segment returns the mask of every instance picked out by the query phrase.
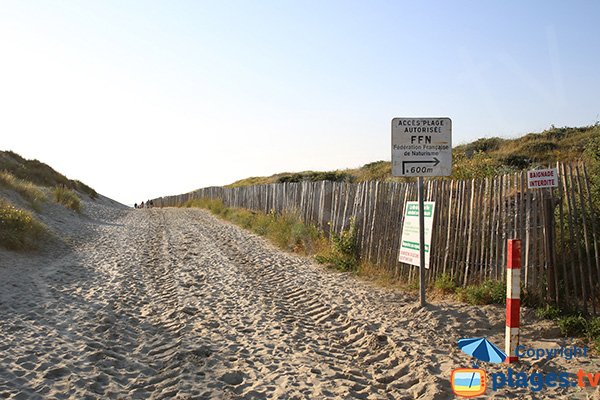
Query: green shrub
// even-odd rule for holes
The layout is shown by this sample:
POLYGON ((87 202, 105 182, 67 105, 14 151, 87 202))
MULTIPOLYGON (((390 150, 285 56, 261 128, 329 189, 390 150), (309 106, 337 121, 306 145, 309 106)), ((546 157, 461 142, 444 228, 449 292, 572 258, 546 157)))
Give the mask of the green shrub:
POLYGON ((324 181, 345 182, 343 181, 349 182, 353 180, 353 176, 347 172, 339 171, 325 171, 321 172, 309 171, 294 173, 289 173, 283 174, 276 179, 276 183, 296 183, 306 181, 313 182, 324 181))
POLYGON ((586 327, 586 335, 592 339, 599 340, 600 340, 600 317, 596 317, 589 320, 586 327))
POLYGON ((243 228, 252 230, 253 226, 257 223, 257 214, 247 209, 228 208, 215 203, 211 205, 208 209, 214 214, 239 226, 243 228))
POLYGON ((541 307, 537 309, 536 310, 536 315, 538 318, 545 319, 553 320, 558 319, 561 315, 561 311, 557 307, 550 305, 547 304, 545 307, 541 307))
POLYGON ((33 249, 37 247, 39 241, 44 235, 46 231, 43 225, 34 218, 29 212, 18 209, 2 199, 0 199, 0 245, 6 248, 13 250, 33 249))
POLYGON ((455 293, 457 289, 457 285, 456 284, 449 274, 443 274, 437 278, 434 283, 434 287, 440 291, 445 294, 455 293))
POLYGON ((253 230, 257 233, 268 237, 269 239, 280 247, 290 250, 293 248, 295 243, 292 243, 292 226, 300 220, 293 215, 289 214, 278 215, 273 211, 268 214, 260 214, 257 219, 256 226, 253 230))
POLYGON ((280 215, 273 212, 268 214, 260 213, 254 213, 254 219, 250 228, 254 232, 267 238, 278 246, 286 250, 306 254, 312 254, 318 246, 322 239, 322 234, 315 226, 303 223, 298 215, 291 213, 284 213, 280 215))
POLYGON ((259 215, 253 214, 249 211, 246 210, 242 211, 237 211, 238 215, 238 224, 246 228, 250 228, 256 233, 262 236, 265 236, 270 233, 271 230, 276 228, 274 217, 270 217, 269 215, 259 215))
POLYGON ((590 186, 592 193, 593 202, 596 209, 600 209, 600 126, 596 130, 598 131, 597 135, 590 140, 586 145, 586 148, 584 154, 585 159, 589 168, 589 174, 590 186))
POLYGON ((452 178, 457 179, 465 179, 482 178, 496 175, 500 172, 498 163, 493 157, 486 153, 480 151, 469 156, 463 152, 457 152, 454 156, 453 165, 452 178))
POLYGON ((355 172, 356 177, 353 181, 384 181, 391 177, 391 162, 387 161, 378 161, 370 163, 364 165, 355 172))
POLYGON ((569 315, 557 319, 557 322, 562 335, 567 336, 581 336, 586 333, 587 327, 587 322, 585 318, 581 315, 569 315))
POLYGON ((531 161, 529 157, 524 155, 518 154, 511 154, 500 159, 500 162, 505 165, 519 169, 524 169, 530 166, 531 161))
POLYGON ((326 241, 321 231, 314 225, 302 223, 299 219, 291 225, 290 234, 290 242, 293 246, 293 250, 297 252, 302 252, 305 254, 313 254, 322 248, 326 241))
POLYGON ((473 305, 498 304, 504 304, 506 299, 506 289, 505 285, 502 281, 488 280, 479 285, 470 285, 464 288, 460 288, 457 292, 459 296, 459 299, 473 305))
POLYGON ((416 278, 414 278, 408 281, 404 287, 407 290, 411 292, 416 292, 420 290, 420 286, 419 279, 418 277, 416 278))
POLYGON ((465 153, 469 158, 473 155, 479 152, 486 152, 490 151, 497 150, 505 140, 498 137, 492 137, 488 138, 481 138, 463 146, 465 153))
POLYGON ((559 147, 557 143, 550 141, 536 141, 527 143, 522 146, 522 151, 527 154, 531 154, 536 155, 539 153, 545 153, 556 150, 559 147))
POLYGON ((316 226, 303 223, 299 216, 293 213, 277 214, 273 211, 267 214, 239 208, 227 208, 221 199, 195 199, 185 203, 184 207, 196 207, 208 209, 214 214, 243 228, 248 229, 259 235, 264 236, 276 245, 286 250, 304 254, 313 254, 323 249, 325 240, 321 232, 316 226))
POLYGON ((561 310, 554 306, 550 305, 544 307, 538 308, 536 312, 537 317, 547 319, 554 320, 557 324, 562 335, 566 337, 584 337, 594 344, 595 352, 600 352, 600 317, 588 317, 584 316, 580 313, 570 313, 570 311, 561 310))
POLYGON ((331 246, 329 250, 317 255, 315 258, 317 262, 330 265, 342 271, 357 271, 358 263, 357 230, 355 220, 351 219, 348 229, 342 231, 339 235, 334 232, 331 235, 331 246))
POLYGON ((70 209, 79 213, 81 212, 81 202, 79 198, 75 192, 63 186, 58 186, 53 189, 53 193, 54 199, 57 203, 61 204, 70 209))
POLYGON ((585 337, 589 342, 593 344, 594 350, 598 354, 600 354, 600 317, 585 317, 580 314, 571 314, 569 315, 559 316, 555 318, 562 335, 566 337, 585 337))
POLYGON ((200 199, 196 199, 190 200, 184 203, 183 206, 188 208, 192 207, 199 208, 204 208, 210 210, 213 214, 221 215, 225 211, 225 207, 221 199, 217 199, 202 198, 200 199))

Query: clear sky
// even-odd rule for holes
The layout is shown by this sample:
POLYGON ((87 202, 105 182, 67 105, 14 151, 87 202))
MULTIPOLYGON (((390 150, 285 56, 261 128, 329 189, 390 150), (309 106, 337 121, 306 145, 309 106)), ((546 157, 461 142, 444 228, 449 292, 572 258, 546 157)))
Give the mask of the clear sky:
POLYGON ((390 122, 393 117, 444 116, 452 118, 454 145, 486 136, 511 137, 556 126, 578 126, 596 123, 600 113, 600 2, 596 1, 199 1, 48 1, 0 0, 0 150, 13 150, 27 158, 38 158, 71 178, 82 180, 103 194, 128 204, 167 194, 176 194, 207 186, 227 184, 241 178, 290 171, 347 168, 390 157, 390 122))

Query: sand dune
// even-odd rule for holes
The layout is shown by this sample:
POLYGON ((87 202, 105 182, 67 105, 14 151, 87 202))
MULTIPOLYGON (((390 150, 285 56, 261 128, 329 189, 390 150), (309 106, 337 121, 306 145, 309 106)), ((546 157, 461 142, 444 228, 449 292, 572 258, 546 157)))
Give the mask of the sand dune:
MULTIPOLYGON (((142 399, 183 398, 226 399, 442 399, 453 398, 448 377, 454 368, 471 366, 471 360, 457 348, 456 341, 463 337, 484 336, 502 346, 504 317, 503 307, 474 307, 442 302, 420 309, 411 295, 377 288, 346 274, 331 272, 306 259, 277 251, 262 239, 216 219, 203 210, 183 209, 122 210, 104 202, 86 204, 87 217, 77 227, 65 226, 59 229, 74 229, 78 234, 69 236, 66 247, 31 256, 0 252, 0 398, 142 399)), ((600 372, 598 358, 524 362, 519 369, 575 372, 584 366, 589 372, 600 372)), ((523 319, 533 321, 524 328, 523 344, 548 346, 557 344, 555 328, 548 322, 534 322, 530 311, 523 319)), ((537 398, 600 398, 598 389, 554 388, 538 392, 537 398)), ((530 398, 532 393, 528 388, 488 391, 488 398, 530 398)), ((505 366, 484 366, 489 372, 506 370, 505 366)))

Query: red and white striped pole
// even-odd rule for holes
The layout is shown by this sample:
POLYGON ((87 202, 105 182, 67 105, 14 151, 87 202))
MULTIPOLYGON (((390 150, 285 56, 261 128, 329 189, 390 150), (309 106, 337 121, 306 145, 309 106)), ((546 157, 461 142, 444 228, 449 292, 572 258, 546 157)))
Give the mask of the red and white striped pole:
POLYGON ((507 246, 507 288, 506 311, 505 351, 507 355, 506 363, 518 362, 518 358, 516 354, 516 349, 519 344, 520 304, 520 284, 521 262, 521 240, 517 239, 509 239, 507 246))

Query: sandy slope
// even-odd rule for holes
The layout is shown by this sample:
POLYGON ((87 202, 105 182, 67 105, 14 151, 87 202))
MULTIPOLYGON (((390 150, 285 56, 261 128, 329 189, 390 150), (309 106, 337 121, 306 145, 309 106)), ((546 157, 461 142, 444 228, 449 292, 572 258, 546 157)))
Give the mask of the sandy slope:
MULTIPOLYGON (((89 216, 80 221, 69 220, 64 227, 66 247, 32 256, 0 252, 0 398, 183 398, 230 399, 244 398, 319 399, 332 398, 389 399, 453 399, 449 381, 451 369, 470 366, 470 359, 457 349, 456 342, 461 337, 485 336, 502 346, 503 314, 502 307, 471 307, 454 304, 436 304, 420 310, 411 296, 373 287, 348 275, 327 271, 305 259, 277 251, 262 239, 212 217, 204 211, 188 209, 123 210, 103 201, 85 207, 89 216)), ((575 371, 582 367, 591 372, 600 372, 598 358, 526 362, 518 370, 575 371)), ((558 343, 549 324, 537 322, 525 328, 523 342, 551 347, 558 343)), ((600 398, 598 390, 558 389, 540 391, 537 398, 600 398)), ((488 391, 488 397, 530 398, 531 392, 527 389, 488 391)), ((506 368, 484 366, 490 372, 506 368)))

